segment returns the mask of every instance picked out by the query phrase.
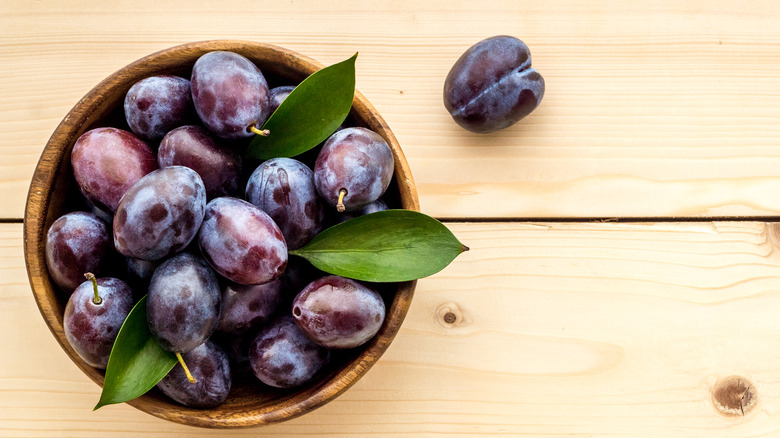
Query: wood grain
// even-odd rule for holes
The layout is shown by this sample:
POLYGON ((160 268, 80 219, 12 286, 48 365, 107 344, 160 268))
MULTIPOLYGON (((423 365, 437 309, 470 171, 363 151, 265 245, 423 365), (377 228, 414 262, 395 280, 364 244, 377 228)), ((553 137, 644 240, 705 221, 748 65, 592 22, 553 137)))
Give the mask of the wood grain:
MULTIPOLYGON (((255 429, 232 431, 229 435, 306 436, 430 436, 447 435, 482 436, 505 435, 556 437, 625 436, 642 437, 773 437, 780 432, 780 363, 777 359, 777 338, 780 333, 780 235, 778 227, 756 222, 621 224, 609 223, 553 223, 447 224, 472 249, 439 274, 420 281, 409 314, 395 341, 374 368, 344 395, 316 411, 286 423, 255 429), (715 381, 734 374, 753 383, 757 402, 745 416, 722 416, 711 401, 715 381)), ((37 312, 24 274, 20 224, 0 224, 0 292, 4 316, 0 321, 0 434, 6 436, 220 436, 222 432, 190 428, 159 420, 123 404, 91 412, 100 389, 79 371, 54 340, 37 312)))
POLYGON ((470 2, 432 1, 315 1, 264 2, 261 11, 249 12, 245 1, 109 2, 67 1, 3 2, 0 6, 0 189, 0 218, 21 218, 28 182, 45 141, 69 109, 95 84, 121 67, 149 53, 185 42, 218 38, 246 39, 280 45, 330 65, 358 51, 358 87, 383 115, 400 140, 418 182, 423 211, 438 217, 590 217, 745 216, 780 215, 780 29, 777 25, 780 9, 774 2, 644 0, 628 2, 609 0, 582 3, 571 0, 470 2), (458 56, 472 43, 495 34, 514 34, 529 43, 536 67, 546 78, 547 91, 540 107, 520 124, 495 135, 481 136, 458 129, 442 106, 441 91, 444 77, 458 56))

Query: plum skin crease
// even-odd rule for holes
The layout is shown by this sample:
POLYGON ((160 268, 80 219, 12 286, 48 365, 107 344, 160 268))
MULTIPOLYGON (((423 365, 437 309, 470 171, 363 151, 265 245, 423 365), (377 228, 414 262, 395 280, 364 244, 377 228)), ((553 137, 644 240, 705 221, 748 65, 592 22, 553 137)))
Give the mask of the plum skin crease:
POLYGON ((449 72, 445 81, 443 93, 444 105, 457 124, 471 132, 480 133, 488 133, 497 131, 512 125, 532 112, 539 104, 543 98, 545 86, 544 79, 531 65, 531 54, 525 43, 514 37, 501 35, 485 39, 473 45, 458 59, 449 72))
POLYGON ((323 227, 325 219, 325 209, 317 193, 314 182, 314 175, 311 169, 302 162, 288 158, 275 158, 264 162, 256 168, 248 180, 246 188, 246 199, 267 213, 279 227, 285 239, 288 249, 298 249, 310 241, 323 227))

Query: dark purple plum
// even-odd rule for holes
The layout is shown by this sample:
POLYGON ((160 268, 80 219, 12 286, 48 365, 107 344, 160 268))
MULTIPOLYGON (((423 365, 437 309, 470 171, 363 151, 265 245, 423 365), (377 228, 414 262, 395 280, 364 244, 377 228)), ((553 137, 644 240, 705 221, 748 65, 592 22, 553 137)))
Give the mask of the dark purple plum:
POLYGON ((231 370, 227 354, 215 343, 209 340, 198 346, 187 353, 183 354, 183 359, 197 383, 190 383, 181 365, 177 365, 156 385, 162 392, 174 400, 186 406, 197 408, 213 408, 223 403, 227 398, 231 388, 232 382, 231 370))
POLYGON ((310 381, 329 359, 329 350, 313 343, 299 328, 289 316, 279 318, 260 332, 250 346, 249 351, 249 358, 251 367, 256 377, 267 385, 280 388, 294 388, 310 381))
POLYGON ((340 213, 336 218, 336 223, 342 223, 354 218, 376 212, 383 211, 387 210, 388 208, 385 202, 379 199, 358 210, 350 212, 340 213))
POLYGON ((476 133, 488 133, 503 129, 515 123, 532 112, 541 102, 545 87, 544 79, 535 69, 531 68, 531 56, 528 47, 519 39, 509 36, 496 36, 481 41, 472 46, 456 61, 445 80, 444 89, 444 105, 459 126, 476 133))
POLYGON ((144 177, 128 191, 119 204, 113 221, 114 242, 116 249, 122 254, 129 257, 152 261, 159 260, 182 250, 193 240, 203 220, 206 202, 205 188, 199 175, 192 169, 181 166, 172 166, 154 171, 144 177))
POLYGON ((228 282, 223 285, 221 315, 217 327, 218 331, 236 334, 244 332, 253 327, 265 323, 278 310, 281 298, 281 280, 277 280, 268 283, 256 285, 244 285, 228 282))
POLYGON ((281 104, 286 98, 295 88, 295 86, 281 86, 273 88, 269 91, 269 118, 281 104))
POLYGON ((138 298, 146 294, 151 278, 154 272, 159 265, 161 261, 151 261, 133 258, 129 257, 125 257, 125 264, 127 275, 127 280, 134 290, 144 292, 138 298))
POLYGON ((165 135, 160 144, 158 151, 158 163, 161 168, 177 165, 185 166, 194 170, 199 174, 203 181, 208 199, 235 194, 238 189, 242 162, 239 153, 234 149, 220 144, 212 138, 206 130, 200 127, 188 125, 176 128, 165 135))
POLYGON ((217 343, 225 352, 228 356, 233 374, 249 372, 251 371, 249 359, 249 347, 256 336, 261 327, 254 327, 239 334, 216 332, 208 339, 217 343))
POLYGON ((91 272, 98 275, 102 272, 103 262, 111 249, 111 236, 108 225, 94 214, 85 212, 73 212, 64 215, 53 222, 47 233, 45 252, 47 266, 54 283, 67 292, 71 292, 84 281, 84 274, 91 272))
POLYGON ((246 189, 246 199, 267 213, 280 228, 287 244, 288 249, 297 249, 303 246, 322 230, 325 217, 325 211, 314 186, 314 178, 313 173, 309 167, 299 161, 288 158, 276 158, 264 162, 253 172, 248 181, 246 189))
POLYGON ((190 83, 187 79, 169 75, 160 75, 146 78, 134 84, 125 96, 124 109, 126 120, 132 132, 138 136, 148 141, 156 141, 161 139, 166 133, 175 128, 192 122, 196 119, 192 99, 190 83))
POLYGON ((251 203, 236 198, 222 197, 213 200, 207 205, 204 219, 198 235, 198 243, 204 257, 219 274, 232 281, 241 284, 263 284, 279 278, 284 271, 287 261, 287 247, 283 236, 279 228, 267 214, 251 203))
POLYGON ((123 194, 145 175, 157 169, 157 162, 154 154, 148 145, 130 132, 114 128, 95 128, 81 135, 74 145, 71 155, 72 166, 75 179, 84 195, 97 206, 111 212, 115 211, 123 194))
POLYGON ((269 92, 266 80, 260 70, 248 59, 236 53, 221 51, 214 51, 201 56, 196 62, 192 70, 191 83, 194 106, 201 120, 210 131, 220 137, 230 139, 249 137, 254 135, 248 128, 253 127, 260 128, 269 115, 269 92))
POLYGON ((219 320, 221 301, 221 294, 217 276, 203 259, 189 253, 181 253, 165 261, 156 269, 149 286, 147 302, 148 323, 151 332, 163 348, 175 353, 186 353, 204 342, 214 331, 219 320))
POLYGON ((356 347, 365 343, 377 333, 385 319, 385 306, 380 294, 366 286, 353 280, 337 276, 326 276, 311 283, 298 294, 294 300, 292 313, 296 323, 307 336, 319 345, 329 348, 344 349, 356 347))
POLYGON ((294 297, 304 289, 311 282, 327 274, 316 268, 309 262, 305 259, 301 257, 290 257, 288 263, 282 278, 282 306, 289 312, 291 308, 291 304, 294 297))
POLYGON ((378 134, 366 128, 346 128, 333 134, 324 144, 317 158, 314 169, 315 186, 321 197, 329 204, 336 207, 339 212, 358 210, 380 198, 390 184, 394 169, 394 161, 392 153, 386 141, 378 134))
POLYGON ((109 277, 96 279, 99 300, 96 304, 94 287, 93 281, 85 281, 78 286, 68 300, 64 314, 63 322, 64 332, 71 346, 86 363, 93 367, 104 369, 106 368, 114 341, 125 319, 134 306, 131 288, 121 280, 109 277))
POLYGON ((107 223, 113 223, 113 212, 107 211, 107 210, 96 205, 90 199, 85 197, 84 200, 86 204, 88 211, 93 214, 107 223))

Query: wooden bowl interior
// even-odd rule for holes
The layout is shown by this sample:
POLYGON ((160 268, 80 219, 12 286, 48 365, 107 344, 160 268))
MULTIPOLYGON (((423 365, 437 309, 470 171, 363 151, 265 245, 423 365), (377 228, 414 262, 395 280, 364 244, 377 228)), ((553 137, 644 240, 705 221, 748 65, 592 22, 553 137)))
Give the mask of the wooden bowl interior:
MULTIPOLYGON (((77 103, 51 136, 36 168, 29 192, 25 214, 25 256, 32 290, 44 320, 68 356, 94 381, 102 386, 104 373, 85 364, 70 346, 64 335, 62 316, 68 297, 52 283, 46 266, 44 254, 46 233, 51 223, 64 213, 85 208, 70 170, 70 151, 77 138, 87 130, 101 126, 126 127, 122 110, 123 97, 134 83, 146 77, 162 74, 172 74, 188 77, 196 59, 209 51, 224 50, 240 53, 253 61, 260 67, 271 86, 296 84, 321 67, 316 61, 275 46, 243 41, 207 41, 179 46, 156 53, 141 59, 115 73, 99 84, 77 103)), ((388 346, 399 329, 411 303, 415 282, 383 285, 379 287, 387 306, 387 317, 378 335, 367 344, 359 348, 335 353, 330 364, 313 383, 294 390, 280 390, 264 386, 251 375, 235 374, 228 402, 211 410, 193 409, 177 404, 155 389, 128 404, 161 418, 189 425, 220 428, 256 426, 286 420, 307 412, 333 399, 355 383, 378 359, 388 346)), ((350 125, 367 127, 381 134, 392 148, 396 164, 394 179, 385 197, 390 206, 420 211, 417 196, 410 170, 396 139, 372 105, 357 91, 348 121, 350 125)), ((309 153, 300 158, 311 166, 314 154, 309 153)))

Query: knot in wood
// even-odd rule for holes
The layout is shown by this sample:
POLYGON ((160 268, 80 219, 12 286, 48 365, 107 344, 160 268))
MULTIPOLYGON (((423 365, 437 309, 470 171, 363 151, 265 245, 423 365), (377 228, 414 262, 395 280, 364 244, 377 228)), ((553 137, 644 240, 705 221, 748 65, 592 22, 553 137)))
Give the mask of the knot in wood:
POLYGON ((437 307, 435 313, 435 317, 438 322, 445 327, 449 328, 463 326, 465 323, 464 315, 458 305, 450 302, 451 303, 445 303, 437 307))
POLYGON ((729 376, 718 380, 714 386, 712 392, 712 400, 714 405, 719 412, 728 416, 743 416, 755 407, 757 399, 757 391, 755 387, 751 382, 744 378, 739 376, 729 376))

